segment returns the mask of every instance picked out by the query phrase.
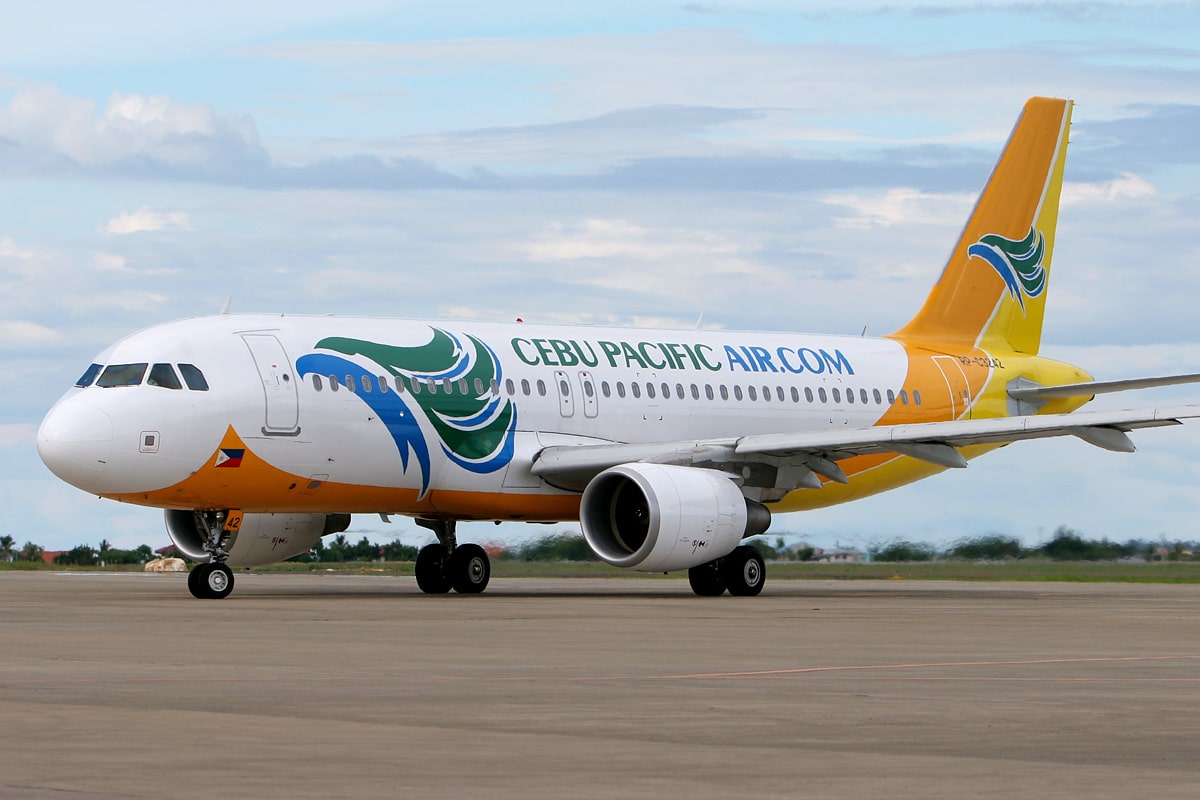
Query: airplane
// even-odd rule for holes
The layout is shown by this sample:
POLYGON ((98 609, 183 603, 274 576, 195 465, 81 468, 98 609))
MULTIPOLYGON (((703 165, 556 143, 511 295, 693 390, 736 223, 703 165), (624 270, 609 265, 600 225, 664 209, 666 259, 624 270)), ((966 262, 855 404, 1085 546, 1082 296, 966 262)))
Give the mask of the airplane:
POLYGON ((763 557, 743 540, 767 531, 773 515, 847 502, 923 479, 1013 441, 1069 435, 1109 451, 1132 452, 1129 430, 1178 424, 1200 414, 1200 406, 1119 411, 1076 411, 1098 393, 1197 382, 1200 374, 1098 382, 1080 368, 1038 355, 1073 102, 1066 99, 1029 99, 939 278, 913 319, 891 335, 873 338, 800 333, 685 330, 224 313, 155 325, 104 349, 46 416, 38 432, 38 454, 55 475, 84 491, 113 500, 164 509, 166 529, 177 548, 198 563, 188 575, 195 598, 224 599, 234 588, 231 567, 264 565, 305 553, 322 537, 348 529, 352 514, 408 515, 437 535, 417 556, 415 579, 423 593, 480 593, 488 586, 492 568, 483 547, 456 541, 458 520, 577 522, 596 556, 615 567, 646 572, 686 571, 696 595, 759 595, 767 578, 763 557))

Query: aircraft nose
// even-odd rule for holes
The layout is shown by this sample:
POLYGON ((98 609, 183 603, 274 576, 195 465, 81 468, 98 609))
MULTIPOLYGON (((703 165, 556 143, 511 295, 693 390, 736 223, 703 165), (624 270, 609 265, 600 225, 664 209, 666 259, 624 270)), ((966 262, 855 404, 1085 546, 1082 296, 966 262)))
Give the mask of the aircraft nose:
POLYGON ((113 433, 111 419, 104 411, 89 404, 66 401, 50 411, 39 428, 37 443, 39 455, 48 468, 61 479, 81 489, 90 490, 90 485, 100 478, 111 456, 113 433))

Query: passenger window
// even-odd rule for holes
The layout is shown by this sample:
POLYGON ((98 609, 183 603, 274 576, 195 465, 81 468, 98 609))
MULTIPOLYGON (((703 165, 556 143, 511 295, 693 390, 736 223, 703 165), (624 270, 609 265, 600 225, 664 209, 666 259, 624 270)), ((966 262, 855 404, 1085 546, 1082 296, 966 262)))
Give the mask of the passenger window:
POLYGON ((616 391, 619 398, 624 398, 626 395, 626 391, 623 382, 619 381, 616 384, 616 391))
MULTIPOLYGON (((469 390, 468 385, 467 379, 463 378, 458 380, 458 388, 461 395, 467 395, 469 390)), ((476 382, 480 381, 477 377, 476 382)))
POLYGON ((92 363, 74 385, 77 387, 84 388, 90 386, 95 380, 102 368, 101 365, 92 363))
POLYGON ((448 378, 443 378, 441 382, 442 389, 443 393, 448 394, 453 393, 454 389, 454 385, 452 380, 448 378))
POLYGON ((631 382, 630 388, 632 396, 635 398, 640 398, 641 392, 640 385, 636 382, 631 382))
POLYGON ((328 379, 330 386, 331 392, 337 392, 340 387, 337 377, 334 375, 329 375, 328 379))
POLYGON ((152 365, 147 380, 147 385, 154 386, 176 390, 181 390, 182 386, 174 369, 170 364, 160 363, 152 365))
POLYGON ((757 399, 757 392, 755 386, 750 386, 747 388, 747 392, 749 400, 753 401, 757 399))
POLYGON ((601 390, 603 397, 607 398, 611 396, 611 389, 609 384, 606 380, 601 383, 601 390))
POLYGON ((797 387, 794 386, 790 388, 791 400, 795 403, 800 403, 800 396, 797 387))
POLYGON ((589 399, 594 397, 595 391, 593 384, 590 381, 583 384, 584 392, 589 399))
POLYGON ((826 391, 824 387, 820 387, 818 390, 818 397, 821 403, 826 403, 828 399, 826 391))
POLYGON ((538 378, 537 383, 537 389, 539 396, 546 397, 547 388, 544 380, 538 378))
POLYGON ((356 393, 357 389, 356 383, 352 375, 347 374, 345 377, 345 385, 348 390, 352 393, 356 393))
POLYGON ((873 398, 876 405, 882 404, 882 398, 879 390, 877 388, 873 390, 873 398))
POLYGON ((373 388, 372 382, 370 377, 364 374, 360 377, 362 388, 365 393, 371 393, 373 388))
POLYGON ((406 382, 403 376, 395 376, 395 387, 398 394, 404 394, 406 390, 406 382))
POLYGON ((705 393, 706 399, 710 401, 714 400, 714 393, 711 384, 705 384, 705 393))
POLYGON ((699 389, 697 385, 693 383, 690 385, 691 395, 693 400, 699 400, 700 396, 699 389))
POLYGON ((178 365, 180 373, 187 388, 194 391, 209 391, 209 385, 200 369, 191 364, 182 363, 178 365))
POLYGON ((721 399, 727 401, 729 398, 729 393, 727 385, 722 384, 719 388, 721 399))
POLYGON ((738 385, 733 386, 733 392, 735 400, 740 401, 743 399, 743 393, 742 388, 738 385))
POLYGON ((831 389, 831 392, 834 403, 841 403, 841 396, 840 389, 835 387, 831 389))
POLYGON ((867 391, 864 389, 860 389, 860 400, 862 404, 866 404, 869 402, 868 397, 867 391))
POLYGON ((846 399, 848 404, 854 404, 855 400, 855 392, 851 389, 846 390, 846 399))
POLYGON ((149 363, 129 364, 109 365, 104 370, 96 384, 98 387, 105 388, 124 386, 133 386, 140 385, 147 369, 149 363))
MULTIPOLYGON (((484 391, 482 379, 476 377, 474 380, 475 395, 479 396, 483 395, 484 391)), ((464 387, 464 394, 465 392, 465 385, 464 387)))
POLYGON ((567 380, 565 378, 560 380, 559 387, 560 395, 564 398, 570 397, 570 386, 567 380))
POLYGON ((663 399, 670 399, 671 395, 669 385, 664 382, 661 385, 661 391, 663 399))
POLYGON ((900 400, 903 405, 908 405, 908 396, 906 390, 902 389, 899 394, 900 400))
POLYGON ((381 375, 377 377, 377 382, 380 393, 386 394, 389 390, 389 384, 387 378, 381 375))
MULTIPOLYGON (((679 383, 677 383, 675 388, 676 392, 676 397, 679 399, 685 399, 685 391, 683 385, 679 383)), ((696 390, 695 384, 692 385, 692 390, 695 396, 696 390)))
POLYGON ((814 402, 814 397, 812 389, 809 387, 805 387, 804 391, 806 402, 810 403, 814 402))
POLYGON ((516 392, 516 388, 513 380, 511 378, 506 380, 505 384, 506 394, 509 396, 515 396, 516 392))
POLYGON ((500 386, 498 380, 493 378, 490 382, 490 391, 492 396, 495 397, 499 396, 500 392, 500 386))
MULTIPOLYGON (((777 398, 780 402, 784 402, 785 398, 784 390, 782 386, 776 386, 776 394, 777 398)), ((795 389, 793 388, 793 394, 795 393, 795 389)))
POLYGON ((885 391, 888 404, 891 405, 895 403, 895 394, 893 390, 889 389, 885 391))
POLYGON ((646 387, 646 391, 648 399, 655 399, 655 386, 651 383, 647 382, 646 387))
POLYGON ((919 405, 921 404, 921 396, 919 390, 915 390, 912 394, 914 404, 919 405))
POLYGON ((522 395, 529 396, 531 392, 530 384, 528 379, 521 379, 521 385, 522 395))
POLYGON ((312 376, 312 380, 313 388, 318 392, 323 390, 323 382, 320 375, 314 373, 312 376))

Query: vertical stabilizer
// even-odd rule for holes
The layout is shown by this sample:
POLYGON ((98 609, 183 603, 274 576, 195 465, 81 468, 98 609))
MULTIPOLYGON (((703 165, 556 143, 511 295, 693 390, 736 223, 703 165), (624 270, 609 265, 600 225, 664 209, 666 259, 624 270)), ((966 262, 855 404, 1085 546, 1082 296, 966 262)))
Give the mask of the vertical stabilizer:
POLYGON ((919 313, 895 334, 896 338, 978 346, 990 352, 1009 351, 1036 355, 1039 347, 1059 203, 1072 104, 1069 100, 1031 98, 1027 103, 941 275, 919 313))

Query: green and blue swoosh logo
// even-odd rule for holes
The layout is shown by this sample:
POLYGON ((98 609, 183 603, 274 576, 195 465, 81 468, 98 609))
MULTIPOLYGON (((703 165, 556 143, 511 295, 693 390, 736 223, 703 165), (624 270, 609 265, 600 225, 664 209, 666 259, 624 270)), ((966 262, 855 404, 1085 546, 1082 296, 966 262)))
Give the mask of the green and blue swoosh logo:
POLYGON ((495 353, 483 341, 468 335, 461 338, 439 328, 433 328, 430 342, 416 347, 403 347, 343 337, 329 337, 316 343, 315 349, 327 351, 307 354, 297 360, 297 369, 301 376, 315 374, 340 378, 347 376, 360 386, 373 384, 377 374, 406 378, 407 387, 419 382, 421 391, 357 391, 356 396, 370 407, 387 428, 399 452, 403 469, 407 473, 411 454, 420 472, 422 498, 428 492, 430 479, 430 436, 437 442, 445 456, 459 467, 480 474, 495 472, 508 464, 513 456, 517 414, 513 402, 491 388, 501 382, 501 365, 495 353), (467 392, 444 390, 446 379, 458 386, 465 380, 467 392), (371 362, 372 370, 360 365, 361 358, 371 362))
POLYGON ((1047 285, 1048 273, 1043 264, 1046 250, 1044 235, 1032 227, 1022 240, 1009 239, 997 234, 986 234, 967 248, 968 257, 979 257, 992 266, 1004 281, 1011 297, 1019 303, 1024 315, 1026 297, 1033 298, 1042 294, 1047 285))

